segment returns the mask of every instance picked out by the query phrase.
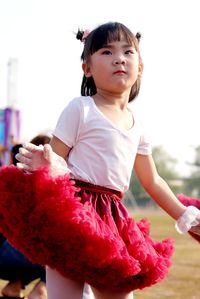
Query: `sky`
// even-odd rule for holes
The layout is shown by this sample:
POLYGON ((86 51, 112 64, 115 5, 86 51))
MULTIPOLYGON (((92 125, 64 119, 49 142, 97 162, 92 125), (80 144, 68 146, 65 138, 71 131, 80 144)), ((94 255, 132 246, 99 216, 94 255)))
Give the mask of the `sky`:
MULTIPOLYGON (((124 1, 110 0, 87 0, 71 1, 69 6, 69 0, 0 0, 0 108, 5 108, 8 104, 8 61, 15 58, 17 62, 17 69, 15 79, 15 105, 21 112, 21 141, 29 140, 38 133, 51 132, 62 110, 73 97, 79 96, 82 74, 80 57, 83 45, 74 36, 78 28, 85 29, 92 29, 98 25, 110 21, 116 21, 124 23, 135 33, 139 31, 142 35, 140 49, 144 64, 144 69, 140 94, 135 103, 150 134, 153 146, 162 145, 184 167, 186 161, 192 161, 194 148, 200 144, 200 138, 197 131, 200 126, 199 108, 200 90, 199 86, 200 56, 199 30, 200 24, 198 0, 128 0, 124 1)), ((183 167, 181 171, 187 171, 183 167)))

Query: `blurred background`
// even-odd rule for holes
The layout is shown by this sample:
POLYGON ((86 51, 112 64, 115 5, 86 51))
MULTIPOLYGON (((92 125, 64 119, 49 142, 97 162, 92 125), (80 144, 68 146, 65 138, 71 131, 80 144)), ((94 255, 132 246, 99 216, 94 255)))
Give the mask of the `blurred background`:
MULTIPOLYGON (((7 163, 6 155, 13 144, 30 140, 34 136, 41 133, 50 134, 54 127, 61 111, 73 97, 79 96, 82 74, 80 57, 83 45, 74 37, 78 29, 91 29, 100 24, 109 21, 119 21, 128 26, 135 33, 139 30, 142 34, 140 47, 144 65, 144 71, 140 95, 134 104, 140 114, 152 140, 154 158, 161 174, 169 183, 175 192, 186 188, 188 195, 200 196, 199 185, 200 173, 200 139, 198 133, 200 127, 199 108, 200 91, 199 86, 200 53, 199 34, 200 22, 198 4, 198 0, 149 0, 105 1, 87 0, 83 1, 51 0, 0 0, 0 145, 2 165, 7 163)), ((143 198, 144 194, 139 188, 136 198, 143 198)), ((133 175, 132 183, 135 191, 137 184, 133 175)))
MULTIPOLYGON (((175 193, 184 193, 191 196, 200 198, 200 138, 198 132, 200 125, 199 109, 200 93, 199 83, 200 57, 199 29, 200 25, 199 0, 129 0, 123 1, 109 0, 72 0, 0 0, 0 158, 2 165, 9 164, 11 150, 13 145, 31 140, 35 136, 39 134, 46 134, 50 135, 62 110, 72 98, 80 95, 80 89, 82 74, 80 57, 83 45, 74 37, 78 29, 92 29, 98 25, 110 21, 118 21, 124 23, 135 33, 139 31, 142 35, 140 47, 144 65, 144 70, 140 94, 134 104, 137 111, 140 115, 151 139, 153 148, 153 154, 159 173, 168 183, 175 193)), ((145 216, 152 222, 152 235, 157 239, 162 239, 168 236, 175 238, 175 252, 169 276, 161 283, 145 290, 136 292, 135 298, 152 299, 181 299, 185 298, 196 299, 200 298, 199 280, 200 276, 198 265, 199 261, 198 243, 188 236, 181 236, 174 230, 174 221, 162 213, 156 205, 143 190, 133 172, 130 187, 124 196, 126 205, 132 210, 135 220, 145 216)), ((0 281, 0 287, 6 282, 0 281)))

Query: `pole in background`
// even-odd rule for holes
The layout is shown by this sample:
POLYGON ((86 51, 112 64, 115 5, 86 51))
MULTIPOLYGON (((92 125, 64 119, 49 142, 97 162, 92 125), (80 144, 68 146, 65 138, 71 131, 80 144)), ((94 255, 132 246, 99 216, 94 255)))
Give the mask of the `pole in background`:
POLYGON ((18 60, 15 58, 10 58, 8 62, 7 81, 7 107, 4 109, 0 109, 0 144, 1 160, 2 164, 9 164, 10 158, 10 150, 14 144, 18 143, 20 138, 20 112, 17 108, 17 90, 18 68, 18 60))

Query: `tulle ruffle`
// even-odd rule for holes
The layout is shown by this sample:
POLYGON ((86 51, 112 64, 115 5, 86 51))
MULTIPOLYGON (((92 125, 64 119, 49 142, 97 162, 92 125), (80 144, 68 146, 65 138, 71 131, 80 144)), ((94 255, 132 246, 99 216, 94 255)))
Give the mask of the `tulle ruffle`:
POLYGON ((149 235, 149 222, 144 219, 138 222, 128 216, 126 209, 116 196, 110 196, 106 194, 101 194, 101 200, 79 190, 70 179, 68 175, 53 178, 49 177, 48 173, 44 168, 29 175, 13 166, 0 169, 0 229, 13 245, 29 258, 32 262, 48 266, 58 271, 63 275, 77 281, 86 282, 99 289, 115 291, 128 291, 149 286, 158 282, 166 276, 171 263, 170 258, 173 251, 173 245, 170 239, 159 242, 152 240, 149 235))
POLYGON ((194 206, 199 209, 200 209, 200 199, 193 197, 189 197, 183 194, 178 194, 177 196, 179 200, 180 201, 186 206, 194 206))

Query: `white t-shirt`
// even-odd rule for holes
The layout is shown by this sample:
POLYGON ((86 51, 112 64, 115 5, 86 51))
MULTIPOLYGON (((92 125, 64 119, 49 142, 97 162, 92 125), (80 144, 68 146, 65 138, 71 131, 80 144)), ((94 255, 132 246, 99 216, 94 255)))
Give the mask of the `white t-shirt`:
POLYGON ((149 141, 144 135, 142 126, 134 114, 134 124, 132 128, 128 130, 122 130, 112 123, 97 107, 92 97, 85 97, 81 96, 73 99, 62 112, 52 135, 54 135, 71 148, 67 162, 73 177, 94 184, 117 190, 124 192, 128 189, 131 175, 136 153, 147 155, 151 153, 151 147, 149 141))

